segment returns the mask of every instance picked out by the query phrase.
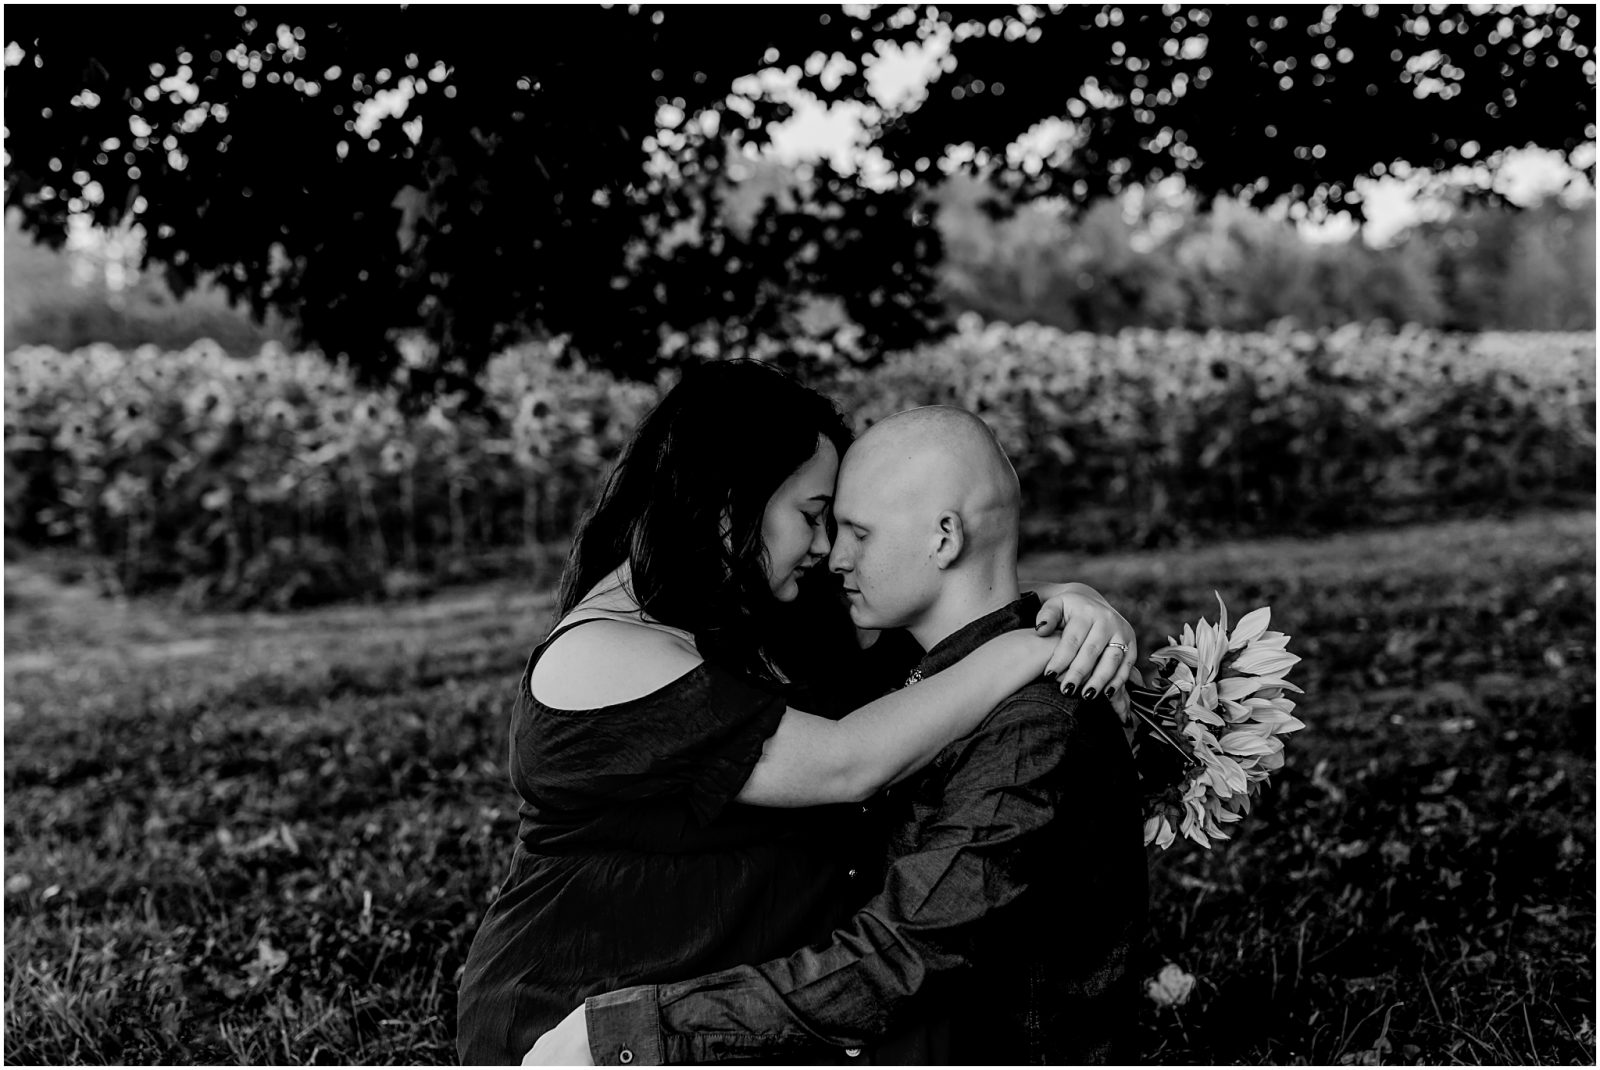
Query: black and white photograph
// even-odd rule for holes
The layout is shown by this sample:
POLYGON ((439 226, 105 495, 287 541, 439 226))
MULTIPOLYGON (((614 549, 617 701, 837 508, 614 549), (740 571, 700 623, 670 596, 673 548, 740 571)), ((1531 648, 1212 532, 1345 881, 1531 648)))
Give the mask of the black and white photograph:
POLYGON ((4 187, 3 1059, 9 1065, 1596 1065, 1596 11, 1593 4, 207 5, 7 4, 2 14, 4 187))

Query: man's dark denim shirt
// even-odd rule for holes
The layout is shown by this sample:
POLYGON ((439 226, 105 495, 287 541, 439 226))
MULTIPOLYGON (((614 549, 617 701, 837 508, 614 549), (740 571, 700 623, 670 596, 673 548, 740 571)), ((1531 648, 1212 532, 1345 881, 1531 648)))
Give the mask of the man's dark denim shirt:
MULTIPOLYGON (((679 983, 625 989, 586 1001, 591 1053, 600 1065, 727 1061, 954 1063, 1086 1063, 1124 1059, 1133 1010, 1129 961, 1146 921, 1147 883, 1137 780, 1121 725, 1107 702, 1066 699, 1052 680, 1040 679, 1010 696, 973 732, 942 750, 927 768, 891 792, 900 822, 891 834, 882 889, 826 942, 758 966, 743 966, 679 983)), ((1032 594, 964 627, 934 647, 919 668, 931 676, 1007 629, 1032 628, 1040 603, 1032 594)))

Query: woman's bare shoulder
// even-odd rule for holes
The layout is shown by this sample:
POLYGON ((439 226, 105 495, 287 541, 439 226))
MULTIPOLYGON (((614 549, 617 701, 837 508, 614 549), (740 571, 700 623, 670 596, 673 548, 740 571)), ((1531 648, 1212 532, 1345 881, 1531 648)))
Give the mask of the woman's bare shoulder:
POLYGON ((572 628, 552 642, 536 662, 530 680, 530 690, 541 705, 564 710, 586 710, 619 704, 649 695, 697 668, 703 660, 686 634, 647 623, 603 617, 572 628))

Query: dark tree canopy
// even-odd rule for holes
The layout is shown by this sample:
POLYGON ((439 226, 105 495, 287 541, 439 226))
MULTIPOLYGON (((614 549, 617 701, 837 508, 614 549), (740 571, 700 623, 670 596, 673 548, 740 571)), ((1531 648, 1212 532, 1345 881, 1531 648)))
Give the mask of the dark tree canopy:
POLYGON ((1441 170, 1528 143, 1572 152, 1594 138, 1594 8, 1480 9, 1443 6, 823 7, 286 7, 177 7, 14 6, 7 11, 6 191, 32 233, 59 245, 76 210, 107 226, 132 218, 146 228, 148 254, 180 289, 209 272, 260 313, 273 307, 300 324, 303 340, 381 377, 395 367, 394 332, 423 329, 441 345, 438 366, 413 373, 420 390, 469 382, 493 350, 530 333, 570 334, 574 349, 626 373, 647 373, 663 359, 666 331, 708 334, 732 350, 762 334, 782 334, 802 294, 837 297, 872 351, 913 343, 939 327, 931 270, 941 251, 923 193, 956 164, 988 175, 1002 205, 1049 194, 1081 205, 1130 185, 1179 174, 1204 202, 1221 193, 1293 198, 1315 210, 1360 209, 1353 182, 1403 164, 1441 170), (909 111, 870 116, 868 135, 894 170, 887 184, 815 165, 803 197, 737 223, 719 209, 729 158, 760 145, 790 110, 744 78, 767 67, 800 69, 800 86, 827 102, 854 100, 875 108, 864 70, 879 44, 921 41, 939 22, 954 30, 945 71, 909 111), (1050 118, 1069 123, 1068 146, 1041 159, 1006 152, 1019 135, 1050 118), (366 129, 357 109, 395 90, 412 93, 403 116, 366 129))

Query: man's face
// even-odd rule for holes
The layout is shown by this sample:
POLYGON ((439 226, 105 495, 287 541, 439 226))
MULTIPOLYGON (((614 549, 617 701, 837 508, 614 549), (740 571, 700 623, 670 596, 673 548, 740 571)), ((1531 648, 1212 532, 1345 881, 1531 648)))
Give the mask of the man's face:
POLYGON ((837 533, 829 559, 829 568, 841 576, 853 621, 858 627, 876 629, 911 626, 936 600, 939 574, 931 556, 937 542, 935 525, 924 517, 927 510, 918 506, 915 488, 907 485, 905 466, 897 473, 894 465, 863 457, 853 447, 841 465, 834 507, 837 533))

